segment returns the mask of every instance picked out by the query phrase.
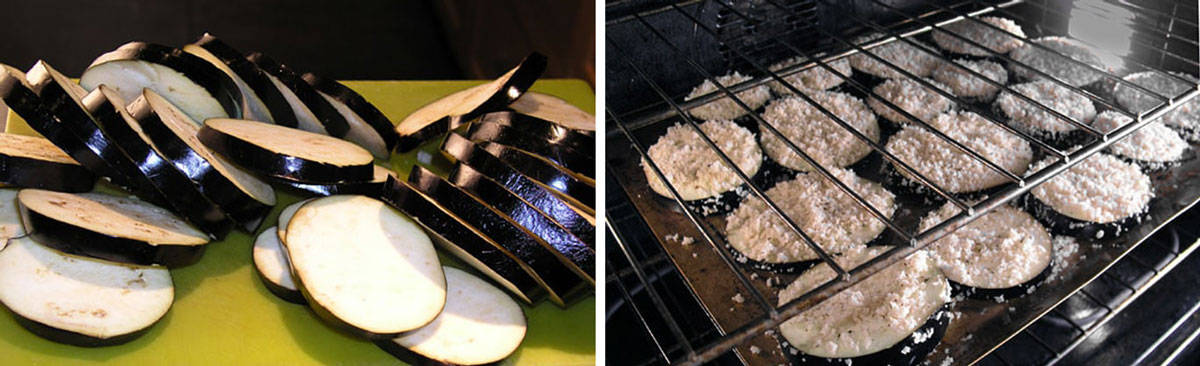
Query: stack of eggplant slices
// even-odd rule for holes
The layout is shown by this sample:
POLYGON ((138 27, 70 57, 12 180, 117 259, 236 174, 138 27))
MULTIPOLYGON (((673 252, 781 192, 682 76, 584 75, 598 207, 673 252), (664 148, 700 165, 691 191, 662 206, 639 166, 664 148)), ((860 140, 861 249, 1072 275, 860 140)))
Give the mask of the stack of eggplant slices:
POLYGON ((395 125, 363 97, 337 81, 297 72, 261 53, 246 55, 208 34, 181 49, 132 41, 98 57, 76 83, 42 61, 26 72, 4 65, 0 78, 0 98, 43 137, 0 134, 0 183, 13 188, 0 190, 0 234, 7 238, 0 256, 0 300, 25 328, 52 341, 83 346, 117 345, 135 338, 155 324, 172 306, 174 292, 170 269, 198 262, 206 247, 235 229, 258 234, 250 256, 267 288, 284 300, 307 305, 319 319, 345 332, 376 342, 382 349, 405 360, 457 364, 487 364, 507 358, 525 338, 526 322, 520 302, 531 305, 546 299, 563 307, 594 293, 594 117, 556 97, 526 91, 546 68, 546 58, 535 52, 497 80, 440 98, 395 125), (407 152, 418 148, 439 149, 453 166, 448 173, 414 165, 406 180, 375 161, 387 162, 392 151, 407 152), (282 208, 277 227, 259 228, 276 204, 276 188, 308 199, 282 208), (436 246, 475 270, 469 272, 440 264, 436 246))

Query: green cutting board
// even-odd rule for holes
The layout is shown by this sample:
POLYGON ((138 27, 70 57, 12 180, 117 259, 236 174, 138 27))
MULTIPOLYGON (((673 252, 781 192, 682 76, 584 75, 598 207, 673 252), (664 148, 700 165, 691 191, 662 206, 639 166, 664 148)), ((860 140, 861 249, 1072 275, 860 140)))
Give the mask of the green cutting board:
MULTIPOLYGON (((82 348, 54 343, 35 336, 18 325, 9 313, 0 314, 0 365, 117 364, 144 365, 354 365, 399 364, 397 360, 369 342, 339 333, 320 321, 304 306, 283 302, 267 291, 256 274, 250 259, 253 235, 234 231, 224 241, 211 243, 199 263, 171 271, 176 289, 175 302, 169 313, 144 336, 124 345, 102 348, 82 348)), ((528 319, 528 334, 519 349, 506 363, 525 365, 593 365, 595 361, 595 296, 563 309, 547 302, 524 308, 528 319)), ((372 102, 396 123, 419 107, 444 95, 482 83, 478 81, 351 81, 345 83, 372 102)), ((578 80, 540 80, 531 89, 558 96, 587 111, 594 111, 594 94, 587 84, 578 80)), ((392 156, 391 167, 402 175, 406 175, 417 153, 392 156)), ((272 227, 279 211, 298 197, 279 192, 279 203, 262 228, 272 227)), ((10 113, 7 132, 34 134, 25 123, 10 113)), ((462 264, 443 255, 444 262, 462 268, 462 264)), ((435 145, 428 144, 423 149, 427 155, 435 145)))

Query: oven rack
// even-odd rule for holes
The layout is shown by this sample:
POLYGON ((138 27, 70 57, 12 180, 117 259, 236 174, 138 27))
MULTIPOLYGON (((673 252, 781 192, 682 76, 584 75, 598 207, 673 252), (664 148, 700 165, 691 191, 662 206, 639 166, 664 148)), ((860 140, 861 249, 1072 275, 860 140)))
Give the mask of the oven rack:
MULTIPOLYGON (((958 227, 965 224, 998 206, 1006 204, 1040 183, 1060 173, 1085 158, 1099 151, 1196 96, 1199 92, 1194 86, 1180 95, 1164 96, 1124 81, 1114 73, 1063 57, 1064 62, 1071 62, 1103 73, 1109 83, 1122 84, 1156 95, 1163 102, 1158 106, 1142 113, 1132 113, 1092 91, 1078 88, 1038 71, 1043 77, 1085 95, 1095 103, 1105 108, 1114 110, 1132 117, 1135 121, 1106 134, 1092 129, 1085 123, 1050 111, 1065 121, 1082 127, 1095 137, 1091 141, 1075 151, 1063 151, 1007 125, 990 112, 940 89, 885 60, 870 54, 869 49, 890 42, 906 42, 926 51, 932 52, 933 48, 917 44, 912 39, 957 21, 979 22, 977 16, 996 13, 1023 23, 1029 23, 1022 15, 1008 9, 1018 6, 1040 9, 1043 15, 1062 12, 1049 3, 1014 1, 987 3, 980 1, 966 1, 948 5, 928 3, 931 7, 916 15, 878 0, 870 0, 873 4, 883 7, 901 19, 897 22, 885 25, 852 14, 849 18, 857 28, 878 32, 884 36, 865 43, 854 43, 848 36, 819 27, 806 27, 802 29, 817 29, 825 38, 838 42, 833 49, 840 51, 817 54, 796 46, 784 37, 772 39, 795 55, 812 61, 773 72, 759 60, 748 57, 736 47, 728 49, 736 56, 743 57, 742 61, 753 66, 752 73, 760 75, 749 81, 731 86, 718 86, 719 91, 688 101, 680 102, 651 76, 645 73, 636 62, 620 56, 628 51, 621 44, 610 37, 607 43, 611 60, 614 54, 633 71, 637 79, 653 90, 661 100, 641 109, 619 114, 611 109, 606 111, 610 125, 609 142, 616 147, 608 150, 611 156, 629 152, 630 142, 637 156, 624 156, 623 163, 609 164, 614 176, 626 189, 637 188, 640 192, 629 192, 633 194, 646 194, 645 182, 636 180, 640 173, 639 169, 628 169, 646 157, 646 145, 637 135, 666 121, 680 119, 696 131, 708 146, 715 149, 715 145, 698 127, 697 122, 691 119, 685 111, 727 96, 743 108, 750 109, 734 94, 772 80, 781 82, 794 93, 811 104, 812 100, 793 85, 788 84, 782 77, 814 67, 821 67, 840 75, 829 66, 828 62, 860 52, 864 52, 874 59, 892 67, 908 77, 976 112, 1009 131, 1021 137, 1046 154, 1058 158, 1057 162, 1033 174, 1022 176, 1009 172, 959 143, 939 133, 919 119, 886 101, 882 102, 919 125, 932 131, 941 138, 962 150, 975 159, 1006 176, 1012 182, 999 192, 978 203, 971 205, 947 193, 940 187, 930 184, 928 179, 908 168, 906 164, 883 149, 881 145, 850 129, 848 124, 817 104, 815 108, 829 116, 836 123, 849 130, 886 160, 910 172, 917 180, 947 200, 963 209, 962 213, 925 232, 913 233, 903 229, 904 225, 881 214, 860 197, 835 178, 825 169, 814 163, 811 157, 792 143, 788 142, 789 148, 817 168, 816 173, 832 181, 836 186, 887 225, 891 233, 911 245, 898 247, 858 268, 848 269, 841 268, 831 261, 829 255, 813 243, 803 231, 782 212, 777 205, 764 195, 762 190, 732 164, 728 157, 717 150, 718 155, 726 166, 732 166, 754 195, 764 200, 777 216, 781 217, 790 228, 827 263, 842 276, 787 304, 777 307, 771 305, 770 296, 764 295, 763 286, 757 286, 724 248, 721 234, 696 213, 686 209, 682 209, 685 220, 676 213, 656 211, 653 203, 641 202, 638 210, 649 219, 657 219, 661 216, 673 215, 676 222, 661 227, 682 227, 708 245, 716 256, 716 260, 709 260, 710 264, 725 268, 732 274, 737 285, 750 295, 747 302, 758 305, 757 314, 742 316, 722 316, 711 308, 712 297, 717 294, 709 294, 708 288, 698 284, 705 281, 694 276, 687 276, 694 293, 699 297, 708 297, 705 310, 713 321, 722 324, 722 335, 716 340, 695 349, 685 342, 686 355, 672 360, 682 364, 694 364, 712 359, 735 346, 742 345, 751 339, 842 289, 850 286, 873 273, 905 257, 958 227)), ((718 38, 721 32, 697 18, 697 12, 683 9, 689 7, 703 9, 706 5, 719 9, 742 19, 745 24, 752 25, 759 21, 739 10, 737 6, 726 1, 685 1, 617 17, 610 15, 609 27, 636 24, 653 38, 661 41, 660 46, 670 48, 685 63, 704 78, 712 80, 715 75, 689 56, 686 50, 676 45, 673 40, 656 27, 647 17, 676 16, 692 21, 696 35, 718 38)), ((1194 29, 1195 23, 1178 15, 1179 10, 1195 12, 1194 6, 1175 4, 1171 14, 1133 3, 1105 3, 1140 14, 1151 14, 1169 19, 1165 30, 1142 23, 1136 26, 1150 28, 1152 32, 1162 36, 1161 44, 1156 45, 1145 39, 1133 39, 1135 44, 1158 53, 1158 67, 1150 66, 1146 62, 1127 58, 1130 69, 1161 69, 1168 58, 1181 61, 1193 75, 1197 65, 1195 56, 1180 56, 1171 42, 1181 42, 1192 45, 1196 44, 1194 30, 1189 33, 1177 29, 1194 29)), ((852 78, 846 78, 846 84, 871 97, 875 96, 869 87, 852 78)), ((782 137, 776 130, 752 112, 752 118, 769 133, 782 137)), ((764 6, 775 6, 781 9, 790 9, 778 0, 759 1, 764 6)), ((668 185, 678 209, 684 206, 674 188, 668 185)), ((657 166, 649 161, 648 166, 665 182, 657 166)), ((670 259, 674 263, 691 261, 673 254, 670 259)), ((644 283, 645 275, 639 271, 640 265, 631 266, 644 283)), ((1030 99, 1025 100, 1049 111, 1048 107, 1030 99)), ((628 253, 627 245, 618 241, 618 247, 624 252, 628 253)), ((993 55, 1003 61, 1014 62, 1005 55, 993 55)), ((1007 85, 994 84, 1003 90, 1011 91, 1007 85)), ((1168 212, 1178 213, 1181 207, 1171 207, 1168 212)), ((973 45, 979 45, 956 35, 950 34, 973 45)), ((1119 258, 1123 251, 1114 254, 1111 259, 1119 258)), ((665 307, 655 305, 660 312, 666 311, 665 307)), ((964 69, 970 74, 981 76, 968 69, 964 69)), ((1043 48, 1047 51, 1057 54, 1054 50, 1043 48)), ((826 3, 833 0, 818 0, 826 3)), ((1160 222, 1145 227, 1157 226, 1160 222)), ((1095 275, 1099 271, 1083 277, 1095 275)), ((1162 215, 1168 218, 1172 214, 1162 215)), ((1063 295, 1069 295, 1074 289, 1063 295)), ((728 291, 719 295, 728 295, 728 291)))

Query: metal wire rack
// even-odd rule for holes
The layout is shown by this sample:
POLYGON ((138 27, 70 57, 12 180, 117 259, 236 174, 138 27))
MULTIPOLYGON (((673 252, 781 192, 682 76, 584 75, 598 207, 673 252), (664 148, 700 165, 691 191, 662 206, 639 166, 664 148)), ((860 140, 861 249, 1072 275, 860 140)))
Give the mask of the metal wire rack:
MULTIPOLYGON (((1106 133, 1013 91, 1007 84, 990 83, 1089 133, 1090 140, 1074 150, 1059 149, 1008 124, 985 106, 958 97, 869 51, 888 42, 902 42, 947 61, 935 48, 914 41, 955 22, 974 22, 1027 41, 1035 35, 1075 35, 1061 20, 1117 10, 1127 15, 1131 32, 1128 54, 1121 56, 1123 71, 1170 70, 1197 75, 1195 3, 1154 3, 1091 1, 1081 7, 1065 1, 998 1, 922 2, 902 6, 880 0, 858 2, 840 14, 838 24, 821 24, 834 0, 818 0, 807 5, 785 0, 764 0, 734 3, 726 0, 695 0, 672 3, 639 4, 634 1, 610 3, 607 42, 610 70, 625 71, 628 80, 610 81, 608 118, 610 175, 634 200, 637 211, 659 239, 670 233, 699 239, 698 250, 663 241, 664 256, 651 262, 637 256, 619 233, 609 230, 631 271, 609 275, 619 281, 631 275, 652 300, 653 310, 662 316, 673 338, 681 341, 679 350, 658 349, 660 362, 696 364, 716 359, 737 346, 736 357, 753 364, 779 361, 764 351, 775 344, 764 332, 992 210, 1015 199, 1036 186, 1196 97, 1200 92, 1194 81, 1172 76, 1193 86, 1178 95, 1163 95, 1121 79, 1120 73, 1077 61, 1039 44, 1025 42, 1077 66, 1102 74, 1106 87, 1119 84, 1156 97, 1162 103, 1146 111, 1127 111, 1099 90, 1074 86, 1043 71, 1029 68, 1034 74, 1083 95, 1101 108, 1127 115, 1134 121, 1106 133), (675 121, 689 126, 775 215, 840 276, 783 306, 773 306, 774 292, 756 273, 741 266, 725 248, 723 235, 711 219, 689 209, 673 186, 667 185, 675 206, 651 200, 637 162, 644 161, 660 180, 667 181, 645 150, 659 131, 675 121), (724 98, 735 101, 761 129, 760 133, 775 135, 821 175, 882 222, 901 245, 857 268, 842 268, 793 221, 702 132, 687 110, 724 98), (962 209, 961 213, 925 231, 910 230, 914 215, 884 215, 754 112, 736 93, 775 80, 866 144, 885 161, 901 169, 936 194, 962 209), (822 68, 845 79, 845 90, 880 102, 1008 179, 1010 183, 984 200, 971 204, 949 193, 816 102, 784 77, 813 68, 822 68), (875 94, 867 82, 839 73, 828 63, 858 53, 864 54, 1023 139, 1056 162, 1026 176, 1012 172, 940 132, 917 117, 875 94), (692 338, 671 316, 672 310, 648 283, 647 267, 669 262, 677 266, 706 316, 718 325, 718 333, 693 344, 692 338), (1023 24, 1030 37, 1022 37, 978 20, 981 15, 1000 15, 1023 24), (712 80, 719 90, 684 102, 680 92, 704 79, 712 80), (737 85, 721 86, 714 77, 733 67, 757 76, 737 85), (798 56, 810 61, 777 70, 767 68, 772 55, 798 56), (647 47, 675 68, 657 68, 643 56, 647 47), (852 33, 875 32, 882 36, 865 42, 855 42, 852 33), (651 103, 621 103, 622 96, 651 103), (729 28, 746 30, 730 39, 729 28), (745 303, 729 300, 747 294, 745 303), (632 32, 636 39, 615 38, 632 32), (778 12, 788 16, 763 18, 778 12), (643 89, 641 96, 627 89, 643 89)), ((967 317, 953 325, 941 349, 942 358, 978 360, 1088 282, 1200 196, 1200 190, 1181 174, 1155 178, 1160 198, 1151 208, 1151 219, 1119 239, 1103 240, 1122 244, 1082 255, 1056 286, 1044 286, 1034 295, 1004 303, 1024 315, 967 317), (971 329, 1006 324, 989 336, 966 335, 971 329)), ((1006 55, 993 53, 990 58, 1008 64, 1019 64, 1006 55)), ((982 46, 951 31, 945 34, 974 46, 982 46)), ((1200 170, 1189 162, 1172 172, 1200 170)), ((967 74, 990 81, 987 77, 960 65, 967 74)), ((621 282, 622 295, 630 297, 621 282)))

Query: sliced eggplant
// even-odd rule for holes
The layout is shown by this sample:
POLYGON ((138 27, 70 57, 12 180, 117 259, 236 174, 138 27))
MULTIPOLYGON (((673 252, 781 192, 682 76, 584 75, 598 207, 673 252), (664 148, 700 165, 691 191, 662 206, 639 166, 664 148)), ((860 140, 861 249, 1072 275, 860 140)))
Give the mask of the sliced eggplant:
POLYGON ((259 69, 252 64, 239 52, 213 36, 206 33, 193 44, 185 45, 182 49, 187 52, 207 61, 230 77, 238 87, 242 96, 243 118, 272 123, 277 119, 289 120, 295 118, 290 106, 271 81, 265 77, 259 69))
POLYGON ((67 192, 86 192, 92 189, 96 179, 94 174, 82 166, 60 149, 44 138, 18 135, 0 132, 0 183, 16 187, 35 188, 67 192))
POLYGON ((520 64, 495 80, 488 83, 457 92, 446 96, 422 107, 405 118, 394 128, 399 137, 397 149, 402 152, 412 150, 427 140, 440 136, 455 128, 461 123, 488 112, 501 110, 517 99, 539 78, 546 68, 547 60, 545 56, 535 52, 526 57, 520 64))
POLYGON ((235 224, 222 209, 200 190, 184 173, 177 169, 151 141, 142 128, 139 122, 130 115, 125 107, 126 103, 118 93, 104 85, 84 98, 84 105, 100 127, 134 163, 138 170, 138 174, 148 180, 161 195, 172 210, 216 239, 221 239, 230 231, 235 224))
MULTIPOLYGON (((82 100, 87 92, 46 63, 39 61, 26 76, 45 107, 52 114, 47 117, 39 117, 33 112, 28 112, 22 116, 31 127, 70 155, 84 167, 96 174, 108 178, 111 182, 155 203, 164 203, 165 199, 155 190, 150 182, 139 174, 136 166, 99 127, 84 106, 82 100)), ((13 107, 20 113, 20 109, 13 107)))
POLYGON ((509 111, 487 113, 479 118, 480 123, 493 123, 508 126, 528 136, 540 136, 552 144, 564 146, 577 151, 586 152, 595 151, 595 137, 580 132, 560 125, 550 121, 531 116, 509 111))
POLYGON ((286 243, 286 228, 291 219, 299 208, 312 199, 306 199, 294 203, 284 208, 280 213, 277 219, 277 227, 276 225, 277 236, 281 243, 286 243))
MULTIPOLYGON (((296 128, 315 133, 327 135, 329 134, 322 125, 320 120, 314 112, 294 93, 278 78, 262 69, 255 66, 267 79, 275 90, 283 97, 289 108, 294 118, 290 119, 276 119, 275 124, 287 127, 296 128)), ((248 58, 246 62, 250 62, 248 58)))
POLYGON ((565 169, 536 155, 505 145, 488 142, 476 144, 506 163, 524 175, 545 186, 561 193, 570 192, 579 192, 582 197, 587 197, 589 188, 594 192, 595 186, 595 180, 575 173, 565 169))
POLYGON ((16 197, 19 191, 15 189, 0 189, 0 251, 4 248, 9 239, 25 236, 25 230, 21 220, 16 197))
POLYGON ((0 300, 13 314, 17 322, 38 336, 60 343, 86 347, 115 345, 128 342, 142 335, 168 312, 174 300, 174 289, 169 271, 163 267, 135 266, 67 255, 43 246, 29 238, 13 239, 5 250, 0 251, 0 300))
POLYGON ((481 122, 472 124, 467 134, 472 141, 487 141, 506 145, 536 154, 564 168, 591 178, 595 178, 595 168, 594 151, 583 151, 550 142, 550 137, 527 134, 520 128, 494 123, 481 122))
MULTIPOLYGON (((474 223, 477 228, 484 229, 489 227, 498 231, 486 235, 496 240, 514 241, 519 240, 531 240, 541 246, 566 268, 584 281, 588 285, 594 285, 594 253, 589 248, 574 246, 561 246, 562 242, 559 238, 544 238, 540 235, 547 234, 539 229, 529 229, 497 209, 454 186, 441 177, 420 166, 414 166, 409 176, 409 182, 423 193, 433 198, 448 208, 452 204, 457 204, 466 208, 452 211, 464 221, 474 223), (485 210, 479 210, 477 206, 484 206, 485 210)), ((531 264, 539 261, 526 261, 531 264)))
MULTIPOLYGON (((313 88, 309 85, 295 72, 283 64, 262 53, 257 52, 247 56, 247 60, 251 62, 283 85, 297 99, 293 100, 289 98, 289 103, 300 102, 315 116, 321 125, 324 132, 331 136, 342 138, 347 136, 350 131, 350 126, 342 114, 313 88)), ((297 109, 293 103, 293 111, 297 109)))
MULTIPOLYGON (((562 212, 546 212, 532 205, 469 165, 457 164, 448 176, 448 180, 459 187, 471 193, 494 208, 502 212, 559 249, 559 252, 580 251, 579 258, 595 257, 590 248, 594 247, 595 226, 584 220, 572 210, 567 209, 562 212)), ((567 254, 568 257, 577 257, 567 254)))
POLYGON ((490 177, 497 182, 502 182, 508 189, 545 212, 552 212, 557 215, 569 206, 580 208, 590 215, 594 213, 594 188, 590 196, 585 192, 562 192, 557 190, 564 187, 551 187, 545 188, 522 174, 512 167, 461 135, 451 132, 446 138, 442 146, 443 152, 451 158, 457 161, 470 166, 490 177), (561 192, 561 196, 551 192, 553 191, 561 192))
POLYGON ((372 179, 367 181, 351 181, 335 183, 314 183, 300 182, 286 179, 270 178, 271 182, 301 196, 326 196, 342 194, 354 194, 377 198, 382 194, 384 186, 389 176, 395 176, 395 172, 375 164, 372 179))
POLYGON ((288 223, 285 247, 292 266, 293 276, 310 307, 322 320, 349 333, 372 339, 389 339, 428 324, 442 311, 446 297, 446 283, 436 252, 428 236, 410 219, 379 200, 362 196, 344 195, 315 199, 301 206, 288 223))
POLYGON ((537 92, 529 91, 511 103, 508 107, 517 112, 553 122, 568 128, 577 130, 584 134, 593 135, 596 128, 596 121, 594 116, 557 97, 537 92))
POLYGON ((252 257, 257 274, 267 289, 282 300, 298 304, 306 304, 305 299, 293 280, 288 257, 286 251, 283 247, 277 234, 277 229, 273 227, 265 230, 256 237, 252 251, 252 257))
MULTIPOLYGON (((494 241, 440 206, 435 200, 417 191, 406 182, 393 177, 388 179, 387 188, 383 196, 383 200, 415 220, 428 232, 435 243, 448 252, 478 270, 525 302, 532 304, 546 297, 545 288, 549 288, 536 271, 523 261, 518 253, 524 253, 517 248, 494 241)), ((285 215, 289 206, 280 216, 280 222, 285 222, 285 215)))
MULTIPOLYGON (((505 250, 514 254, 540 277, 544 284, 551 302, 564 306, 589 294, 592 288, 592 280, 573 271, 565 261, 560 261, 553 249, 541 239, 527 234, 501 214, 489 208, 483 203, 449 183, 432 174, 419 173, 415 170, 409 175, 410 181, 408 187, 433 201, 460 222, 470 226, 494 243, 498 244, 505 250)), ((392 184, 393 193, 402 188, 400 184, 392 184)), ((455 244, 463 245, 460 241, 455 244)))
POLYGON ((513 353, 521 343, 526 333, 526 319, 521 307, 502 291, 487 282, 464 271, 451 267, 444 267, 447 290, 446 308, 432 323, 395 339, 375 342, 384 350, 405 361, 411 361, 415 364, 427 364, 480 365, 494 363, 504 359, 513 353), (409 359, 410 354, 417 356, 416 360, 409 359))
POLYGON ((246 120, 224 119, 210 119, 198 133, 198 139, 215 152, 247 169, 272 177, 312 183, 337 183, 347 181, 368 181, 373 177, 372 156, 368 151, 352 143, 332 137, 281 126, 246 120))
POLYGON ((186 113, 195 121, 201 122, 209 118, 242 118, 242 94, 236 84, 229 76, 207 61, 182 50, 161 45, 142 42, 130 42, 96 58, 80 78, 80 85, 91 92, 103 84, 118 92, 124 100, 131 101, 140 96, 143 88, 149 88, 163 96, 186 113))
POLYGON ((33 189, 19 191, 17 198, 25 227, 31 237, 39 243, 63 252, 129 264, 147 265, 156 264, 173 267, 194 263, 201 256, 209 239, 206 235, 168 211, 135 198, 127 198, 98 193, 71 194, 33 189))
POLYGON ((208 197, 246 232, 254 232, 276 202, 275 194, 271 186, 212 152, 200 142, 196 135, 200 128, 171 103, 150 89, 145 89, 142 97, 129 104, 128 111, 137 121, 142 131, 155 148, 198 187, 204 196, 208 197))
MULTIPOLYGON (((330 103, 334 105, 351 123, 351 129, 370 128, 384 143, 384 158, 394 148, 399 138, 394 129, 394 123, 373 105, 355 91, 335 80, 321 77, 311 73, 306 73, 301 77, 319 92, 331 99, 330 103), (357 125, 351 120, 351 116, 356 116, 362 124, 357 125)), ((365 130, 359 133, 366 134, 365 130)))

